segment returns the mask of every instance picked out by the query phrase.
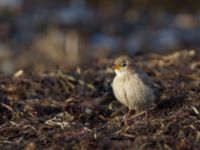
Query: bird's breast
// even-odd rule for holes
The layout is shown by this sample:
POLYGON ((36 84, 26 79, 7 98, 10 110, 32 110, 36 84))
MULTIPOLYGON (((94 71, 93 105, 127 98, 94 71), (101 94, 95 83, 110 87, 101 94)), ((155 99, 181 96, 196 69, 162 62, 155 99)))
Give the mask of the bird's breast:
POLYGON ((116 99, 126 106, 128 107, 127 98, 126 99, 126 94, 124 86, 125 82, 126 79, 121 77, 116 76, 113 81, 112 85, 114 96, 115 94, 116 99))
POLYGON ((130 74, 132 75, 127 75, 123 77, 119 76, 121 77, 116 76, 113 81, 113 90, 114 94, 118 101, 130 108, 136 109, 140 107, 144 107, 146 104, 150 103, 154 100, 154 96, 153 91, 151 88, 144 84, 144 82, 136 75, 138 74, 130 74))

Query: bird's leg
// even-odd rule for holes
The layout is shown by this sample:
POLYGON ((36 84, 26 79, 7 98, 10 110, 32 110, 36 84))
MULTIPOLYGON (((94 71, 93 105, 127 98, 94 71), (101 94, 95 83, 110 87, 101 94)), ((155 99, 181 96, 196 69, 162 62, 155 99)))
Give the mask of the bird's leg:
POLYGON ((145 115, 145 122, 147 125, 148 121, 148 110, 146 110, 145 115))
POLYGON ((155 108, 155 107, 151 108, 147 108, 145 114, 145 123, 148 124, 149 118, 149 112, 155 108))
POLYGON ((132 111, 131 109, 128 109, 128 111, 125 117, 124 121, 124 125, 127 126, 128 126, 128 122, 130 115, 132 111))

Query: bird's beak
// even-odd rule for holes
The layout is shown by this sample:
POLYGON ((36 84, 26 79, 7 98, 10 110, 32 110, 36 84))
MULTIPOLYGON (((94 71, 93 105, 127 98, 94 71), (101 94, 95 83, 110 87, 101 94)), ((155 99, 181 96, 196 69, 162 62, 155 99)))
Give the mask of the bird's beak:
POLYGON ((113 65, 111 68, 114 70, 119 70, 121 68, 120 65, 113 65))

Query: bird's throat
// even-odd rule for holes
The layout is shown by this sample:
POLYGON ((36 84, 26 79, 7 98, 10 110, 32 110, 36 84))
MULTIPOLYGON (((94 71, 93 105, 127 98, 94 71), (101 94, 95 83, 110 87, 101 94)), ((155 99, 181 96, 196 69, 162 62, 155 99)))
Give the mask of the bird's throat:
POLYGON ((125 71, 121 71, 123 70, 116 69, 115 71, 116 75, 121 77, 127 74, 127 72, 125 71))

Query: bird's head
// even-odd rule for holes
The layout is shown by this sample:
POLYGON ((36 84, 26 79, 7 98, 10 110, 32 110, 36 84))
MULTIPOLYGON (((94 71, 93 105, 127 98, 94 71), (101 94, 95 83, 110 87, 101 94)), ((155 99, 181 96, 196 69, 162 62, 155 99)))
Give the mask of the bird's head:
POLYGON ((127 73, 130 72, 131 68, 132 68, 131 59, 129 57, 125 56, 121 56, 117 58, 114 60, 114 62, 112 68, 115 72, 117 75, 122 75, 127 73))

